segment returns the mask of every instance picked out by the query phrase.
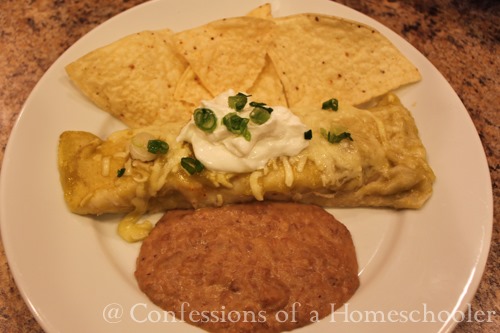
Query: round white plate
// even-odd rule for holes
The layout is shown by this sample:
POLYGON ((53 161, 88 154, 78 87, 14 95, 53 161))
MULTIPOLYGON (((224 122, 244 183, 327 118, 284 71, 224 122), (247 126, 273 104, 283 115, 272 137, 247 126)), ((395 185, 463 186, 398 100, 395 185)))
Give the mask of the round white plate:
MULTIPOLYGON (((56 61, 39 82, 26 102, 11 136, 5 155, 1 180, 1 231, 11 270, 25 300, 44 329, 49 332, 195 332, 199 329, 166 316, 137 289, 133 273, 140 244, 126 244, 115 233, 118 217, 94 219, 70 214, 65 205, 57 171, 57 153, 58 137, 64 130, 85 130, 104 136, 124 126, 95 107, 74 88, 65 74, 64 66, 88 52, 128 34, 148 29, 168 28, 178 31, 224 17, 243 15, 265 1, 203 0, 161 0, 146 3, 120 14, 92 31, 76 43, 56 61)), ((351 230, 359 257, 361 286, 351 300, 333 316, 298 330, 302 332, 363 332, 372 331, 395 332, 449 332, 461 318, 468 320, 468 303, 474 295, 484 268, 490 243, 492 223, 492 193, 486 159, 478 136, 465 108, 451 87, 426 58, 396 34, 375 21, 349 8, 324 0, 271 0, 275 17, 304 12, 323 13, 345 17, 371 25, 389 38, 422 71, 422 82, 396 91, 413 114, 437 177, 432 198, 421 210, 398 211, 379 209, 336 209, 331 211, 351 230)))

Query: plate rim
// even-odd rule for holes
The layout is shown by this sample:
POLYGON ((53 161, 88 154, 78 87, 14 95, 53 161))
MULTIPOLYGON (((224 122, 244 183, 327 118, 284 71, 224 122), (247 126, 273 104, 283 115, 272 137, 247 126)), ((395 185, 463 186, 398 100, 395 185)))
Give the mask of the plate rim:
MULTIPOLYGON (((0 192, 1 202, 0 226, 2 241, 4 246, 8 264, 21 295, 36 319, 43 328, 51 332, 56 328, 52 327, 49 319, 43 317, 43 314, 39 312, 37 305, 32 303, 26 287, 17 282, 23 280, 23 275, 22 270, 14 260, 15 256, 12 252, 11 239, 5 234, 4 230, 9 230, 6 213, 8 209, 6 199, 4 199, 7 195, 5 186, 7 175, 10 171, 11 158, 13 146, 12 142, 14 137, 18 136, 17 132, 22 125, 29 105, 41 85, 45 82, 45 78, 61 60, 65 55, 69 54, 80 41, 86 38, 90 33, 94 33, 104 25, 109 25, 111 21, 124 15, 128 15, 140 7, 149 7, 155 3, 164 2, 171 2, 171 0, 154 0, 156 1, 146 2, 126 10, 98 25, 83 36, 61 55, 54 62, 42 76, 33 89, 25 101, 13 126, 6 146, 0 178, 0 192)), ((483 203, 488 210, 489 229, 485 230, 485 242, 482 243, 482 248, 481 253, 487 253, 479 258, 477 267, 478 269, 471 277, 471 289, 468 289, 466 297, 470 301, 475 294, 482 278, 488 257, 488 253, 490 248, 493 224, 493 197, 490 177, 489 189, 485 189, 488 202, 483 203)), ((470 116, 465 107, 456 93, 450 86, 450 88, 453 92, 465 111, 465 115, 477 138, 477 142, 482 149, 482 159, 480 162, 486 168, 485 173, 490 176, 486 155, 482 146, 480 138, 470 116)), ((393 34, 397 34, 385 26, 366 15, 356 11, 356 13, 364 16, 370 20, 375 22, 384 28, 382 33, 386 35, 388 30, 393 34)), ((425 58, 415 47, 401 37, 398 36, 402 41, 415 50, 420 55, 425 58)), ((444 331, 451 330, 456 326, 451 323, 442 327, 444 331)), ((329 2, 332 6, 341 6, 347 8, 353 12, 354 10, 341 4, 329 2)), ((438 74, 443 75, 431 64, 438 74)), ((327 0, 319 0, 316 2, 328 2, 327 0)), ((460 306, 463 309, 465 303, 460 306)), ((448 83, 444 77, 443 80, 448 83)))

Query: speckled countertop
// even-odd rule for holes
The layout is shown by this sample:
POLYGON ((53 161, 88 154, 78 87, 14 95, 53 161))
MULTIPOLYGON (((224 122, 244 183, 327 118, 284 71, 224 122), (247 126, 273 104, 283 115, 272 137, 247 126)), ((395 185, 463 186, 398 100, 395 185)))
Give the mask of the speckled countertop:
MULTIPOLYGON (((476 295, 471 304, 473 311, 496 311, 491 322, 460 322, 454 332, 500 332, 500 306, 499 221, 497 213, 500 207, 499 175, 500 163, 499 153, 500 131, 500 83, 499 51, 500 39, 500 3, 496 0, 409 0, 405 1, 387 0, 343 0, 339 2, 371 16, 398 33, 427 57, 449 81, 465 105, 477 129, 487 156, 493 184, 495 216, 491 249, 484 275, 476 295)), ((24 102, 41 76, 65 49, 98 24, 119 13, 144 1, 140 0, 84 0, 76 1, 54 0, 1 0, 0 6, 0 161, 2 160, 9 135, 24 102)), ((0 242, 0 332, 43 332, 21 297, 10 273, 3 248, 0 242)))

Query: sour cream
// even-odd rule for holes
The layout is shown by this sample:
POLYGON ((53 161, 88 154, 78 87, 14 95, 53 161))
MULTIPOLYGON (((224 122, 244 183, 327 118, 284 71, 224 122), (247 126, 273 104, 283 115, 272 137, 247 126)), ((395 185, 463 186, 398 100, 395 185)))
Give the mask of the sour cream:
MULTIPOLYGON (((244 137, 230 132, 222 122, 223 116, 236 111, 228 106, 228 98, 237 94, 232 89, 210 100, 202 100, 200 107, 212 110, 217 118, 217 126, 213 132, 208 133, 198 128, 193 119, 183 128, 177 138, 178 143, 184 141, 192 144, 195 157, 209 170, 238 173, 249 172, 264 168, 269 160, 281 156, 295 156, 308 146, 309 142, 304 139, 304 134, 308 129, 306 125, 286 107, 280 106, 270 106, 273 110, 269 119, 263 124, 259 125, 250 121, 247 127, 252 137, 248 142, 244 137)), ((238 117, 249 118, 253 107, 248 105, 252 98, 249 96, 249 101, 243 110, 238 112, 238 117)))

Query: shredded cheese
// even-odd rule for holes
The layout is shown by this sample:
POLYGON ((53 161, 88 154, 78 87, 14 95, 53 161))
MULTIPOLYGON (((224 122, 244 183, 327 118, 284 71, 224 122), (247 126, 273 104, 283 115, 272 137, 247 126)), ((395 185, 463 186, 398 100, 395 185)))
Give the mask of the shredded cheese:
POLYGON ((282 161, 285 173, 285 184, 287 187, 291 187, 292 186, 294 181, 294 177, 292 167, 289 162, 288 158, 285 156, 281 156, 280 159, 282 161))
POLYGON ((217 179, 218 183, 227 188, 233 188, 233 184, 231 183, 229 179, 231 176, 231 174, 221 173, 217 173, 217 179))
POLYGON ((133 180, 138 183, 143 183, 147 181, 149 177, 148 173, 146 170, 136 169, 135 171, 134 169, 133 180))
POLYGON ((101 164, 102 166, 101 170, 102 176, 106 177, 109 176, 110 164, 111 157, 107 156, 103 158, 102 157, 101 164))
POLYGON ((125 175, 129 176, 132 175, 132 160, 130 158, 125 162, 124 166, 125 170, 125 175))
POLYGON ((276 159, 272 159, 268 164, 272 169, 276 171, 277 169, 278 171, 278 165, 276 159))
POLYGON ((224 204, 224 200, 222 195, 221 194, 217 194, 216 197, 216 204, 219 208, 220 207, 224 204))
POLYGON ((87 204, 94 195, 94 192, 89 192, 88 194, 83 197, 79 204, 80 207, 83 207, 87 205, 87 204))
POLYGON ((173 163, 166 163, 161 170, 161 172, 154 187, 152 185, 151 189, 154 191, 154 195, 165 185, 166 181, 167 178, 170 173, 174 167, 175 166, 171 164, 173 163))
POLYGON ((250 188, 253 195, 258 201, 260 201, 264 200, 263 193, 263 189, 259 182, 259 178, 263 175, 262 171, 256 171, 252 172, 249 178, 250 188))
POLYGON ((301 157, 300 155, 296 168, 297 172, 302 173, 304 169, 308 159, 307 155, 302 155, 301 157))
POLYGON ((113 154, 113 157, 116 158, 126 158, 129 154, 128 150, 127 152, 118 152, 113 154))
POLYGON ((156 160, 151 168, 148 185, 149 190, 148 191, 150 196, 154 196, 156 194, 158 190, 164 184, 160 184, 160 176, 162 165, 158 160, 156 160))
POLYGON ((382 121, 382 120, 377 117, 373 114, 371 113, 367 113, 374 121, 377 127, 380 138, 380 143, 381 143, 383 147, 388 147, 388 142, 386 133, 385 126, 382 121))

